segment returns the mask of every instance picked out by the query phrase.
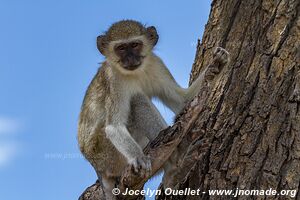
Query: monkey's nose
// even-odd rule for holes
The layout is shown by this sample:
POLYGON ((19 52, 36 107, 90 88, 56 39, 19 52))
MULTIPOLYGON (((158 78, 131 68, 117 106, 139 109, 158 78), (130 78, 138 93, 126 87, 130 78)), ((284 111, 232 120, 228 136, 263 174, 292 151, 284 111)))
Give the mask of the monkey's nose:
POLYGON ((136 69, 140 64, 141 66, 141 60, 138 58, 136 58, 132 56, 128 56, 127 59, 124 60, 123 64, 124 68, 131 70, 132 70, 136 69))

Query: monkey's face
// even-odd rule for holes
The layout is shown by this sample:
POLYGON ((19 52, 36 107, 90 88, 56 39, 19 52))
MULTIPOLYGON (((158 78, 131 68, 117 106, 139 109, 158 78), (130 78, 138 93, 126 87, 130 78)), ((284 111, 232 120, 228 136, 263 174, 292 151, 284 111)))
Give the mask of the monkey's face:
POLYGON ((113 49, 118 58, 118 62, 121 67, 127 70, 134 70, 136 69, 142 64, 144 56, 142 54, 143 46, 143 42, 140 40, 132 40, 134 41, 126 42, 122 42, 114 45, 114 49, 113 49))
POLYGON ((122 20, 112 25, 105 34, 97 37, 97 47, 101 54, 105 56, 107 61, 114 67, 118 68, 122 73, 131 74, 135 70, 144 66, 143 63, 147 63, 147 58, 151 53, 153 48, 156 44, 159 37, 156 30, 155 26, 145 27, 140 23, 136 21, 130 20, 122 20))

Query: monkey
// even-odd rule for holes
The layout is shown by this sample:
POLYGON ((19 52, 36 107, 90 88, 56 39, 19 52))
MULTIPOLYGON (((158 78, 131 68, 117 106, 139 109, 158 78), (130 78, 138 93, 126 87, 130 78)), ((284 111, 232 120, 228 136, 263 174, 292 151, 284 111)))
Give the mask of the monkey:
MULTIPOLYGON (((122 172, 126 166, 130 165, 133 171, 144 177, 150 175, 151 171, 151 161, 149 157, 143 153, 143 148, 158 135, 161 130, 167 127, 167 124, 151 100, 153 98, 158 98, 177 115, 182 110, 187 102, 197 95, 201 86, 206 81, 219 74, 222 67, 228 62, 229 54, 224 48, 217 47, 214 53, 214 58, 219 64, 210 66, 199 75, 197 79, 190 87, 186 89, 179 86, 164 63, 152 50, 158 42, 159 36, 155 27, 151 26, 147 27, 139 22, 132 20, 122 20, 113 24, 104 34, 97 37, 97 47, 100 53, 106 58, 88 87, 81 108, 78 125, 78 141, 80 150, 86 159, 91 163, 103 185, 106 199, 115 199, 111 191, 115 186, 122 172)), ((168 164, 170 169, 172 164, 168 164)), ((168 167, 164 170, 168 171, 168 167)))

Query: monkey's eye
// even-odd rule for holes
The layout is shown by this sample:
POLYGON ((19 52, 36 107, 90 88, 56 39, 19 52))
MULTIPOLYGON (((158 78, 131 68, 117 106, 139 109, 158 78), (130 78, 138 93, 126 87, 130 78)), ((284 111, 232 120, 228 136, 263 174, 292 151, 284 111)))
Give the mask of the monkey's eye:
POLYGON ((119 45, 117 48, 117 50, 121 51, 125 51, 126 49, 126 45, 119 45))
POLYGON ((132 49, 133 48, 137 48, 140 44, 138 42, 134 42, 132 43, 131 44, 132 49))

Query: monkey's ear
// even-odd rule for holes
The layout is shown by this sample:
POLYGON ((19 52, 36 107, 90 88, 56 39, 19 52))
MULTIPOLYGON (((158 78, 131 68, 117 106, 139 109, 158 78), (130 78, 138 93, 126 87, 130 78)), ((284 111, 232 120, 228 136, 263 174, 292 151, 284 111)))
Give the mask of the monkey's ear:
POLYGON ((146 32, 147 30, 147 36, 148 38, 151 42, 154 47, 157 43, 159 38, 159 37, 157 33, 156 28, 153 26, 149 26, 151 27, 147 27, 146 32))
POLYGON ((101 54, 104 55, 105 50, 107 47, 108 43, 107 39, 105 35, 101 35, 97 37, 97 47, 101 54))

